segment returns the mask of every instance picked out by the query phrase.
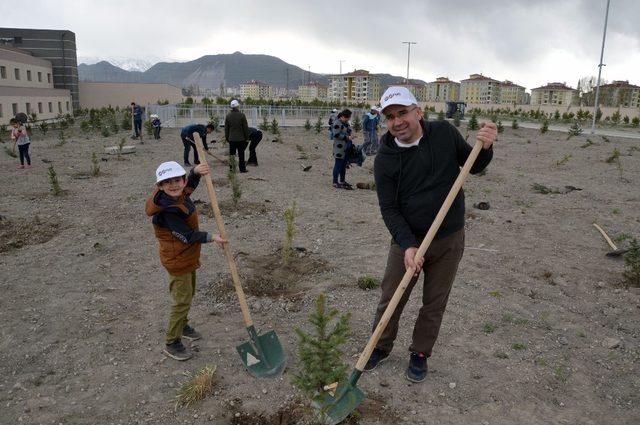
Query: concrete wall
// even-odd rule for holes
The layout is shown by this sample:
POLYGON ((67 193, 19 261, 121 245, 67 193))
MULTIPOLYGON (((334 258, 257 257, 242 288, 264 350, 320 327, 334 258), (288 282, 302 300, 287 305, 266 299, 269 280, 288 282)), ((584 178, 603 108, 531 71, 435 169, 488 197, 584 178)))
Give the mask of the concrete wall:
POLYGON ((0 87, 0 125, 4 125, 8 124, 10 119, 15 115, 13 106, 16 105, 16 113, 21 112, 25 113, 32 112, 36 113, 38 119, 50 119, 55 118, 60 114, 72 113, 72 99, 70 90, 61 89, 45 88, 5 87, 0 87), (27 102, 30 106, 30 111, 27 110, 27 102), (51 113, 49 107, 49 103, 51 103, 51 113))
POLYGON ((0 45, 0 87, 26 87, 53 88, 52 75, 52 67, 51 63, 43 59, 34 57, 27 53, 14 49, 0 45), (19 80, 16 76, 16 68, 18 70, 19 80))
POLYGON ((157 104, 158 101, 168 100, 170 104, 181 103, 184 98, 180 88, 168 84, 158 83, 120 83, 80 82, 80 106, 83 108, 98 108, 110 106, 128 107, 132 101, 142 106, 149 104, 157 104))

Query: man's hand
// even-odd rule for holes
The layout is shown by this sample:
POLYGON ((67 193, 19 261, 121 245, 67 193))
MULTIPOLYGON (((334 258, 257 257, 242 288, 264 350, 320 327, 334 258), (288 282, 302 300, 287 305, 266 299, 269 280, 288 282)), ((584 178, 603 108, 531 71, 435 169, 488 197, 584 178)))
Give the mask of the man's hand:
POLYGON ((211 172, 210 171, 208 164, 204 163, 203 163, 196 165, 194 168, 194 172, 199 175, 202 176, 207 175, 211 172))
POLYGON ((216 234, 213 239, 213 240, 219 247, 223 247, 224 245, 228 243, 228 240, 224 239, 218 234, 216 234))
POLYGON ((420 258, 417 262, 413 260, 419 248, 411 247, 405 250, 404 260, 404 264, 406 269, 412 269, 416 272, 413 275, 417 277, 422 269, 424 262, 424 258, 420 258))
POLYGON ((487 150, 490 148, 497 137, 497 127, 495 123, 491 122, 484 122, 480 124, 480 128, 477 134, 477 139, 483 143, 483 149, 487 150))

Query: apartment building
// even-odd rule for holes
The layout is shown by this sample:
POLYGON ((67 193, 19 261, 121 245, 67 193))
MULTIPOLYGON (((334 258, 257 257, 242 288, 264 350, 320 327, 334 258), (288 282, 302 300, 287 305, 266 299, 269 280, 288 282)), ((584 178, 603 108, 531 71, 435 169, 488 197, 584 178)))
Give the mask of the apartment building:
POLYGON ((0 44, 27 52, 34 57, 46 60, 51 64, 53 87, 59 89, 67 89, 71 92, 72 100, 72 109, 79 108, 79 93, 75 34, 67 30, 56 30, 9 28, 0 28, 0 44))
POLYGON ((328 92, 329 100, 338 102, 359 103, 375 103, 379 101, 380 93, 380 82, 378 77, 365 70, 356 70, 350 73, 330 76, 330 84, 328 92))
POLYGON ((406 79, 394 84, 394 86, 399 86, 407 88, 416 98, 417 101, 422 102, 427 102, 427 89, 426 85, 417 83, 409 82, 408 83, 406 79))
MULTIPOLYGON (((616 80, 609 84, 605 84, 600 86, 599 102, 601 106, 618 107, 640 107, 640 86, 629 84, 628 80, 616 80)), ((593 106, 595 95, 595 90, 594 90, 585 96, 589 100, 587 104, 589 106, 593 106)))
POLYGON ((433 81, 426 84, 426 101, 435 102, 458 101, 460 98, 460 83, 449 80, 447 77, 440 77, 433 81))
POLYGON ((73 113, 73 106, 70 89, 60 89, 54 88, 52 63, 46 60, 32 56, 29 52, 0 44, 0 124, 6 124, 18 113, 37 114, 38 119, 56 118, 59 114, 73 113))
POLYGON ((269 99, 273 98, 273 91, 272 87, 268 84, 257 80, 251 80, 250 82, 244 83, 240 85, 240 97, 243 99, 249 98, 254 99, 269 99))
POLYGON ((310 83, 301 85, 298 88, 297 96, 299 100, 306 102, 311 102, 315 100, 327 100, 328 96, 328 86, 315 82, 310 83))
POLYGON ((491 78, 484 76, 481 74, 471 74, 469 79, 462 80, 460 84, 460 101, 463 101, 469 104, 472 103, 483 103, 487 104, 492 103, 499 103, 500 99, 501 82, 491 78))
POLYGON ((531 105, 552 105, 565 106, 576 105, 578 102, 578 94, 577 90, 567 86, 564 83, 554 82, 543 86, 535 88, 531 90, 531 105))
POLYGON ((503 104, 520 105, 525 104, 526 94, 525 87, 516 84, 508 80, 506 80, 501 83, 500 88, 500 99, 499 103, 503 104))

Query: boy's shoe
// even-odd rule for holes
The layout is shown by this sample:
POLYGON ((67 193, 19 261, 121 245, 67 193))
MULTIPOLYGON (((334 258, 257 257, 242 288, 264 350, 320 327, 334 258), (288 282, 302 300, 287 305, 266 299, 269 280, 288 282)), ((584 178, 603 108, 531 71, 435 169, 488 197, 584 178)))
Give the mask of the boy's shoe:
POLYGON ((365 366, 363 371, 370 371, 376 368, 378 364, 386 360, 390 354, 390 353, 377 348, 374 349, 365 366))
POLYGON ((343 187, 341 183, 333 183, 333 188, 337 188, 338 189, 343 188, 343 187))
POLYGON ((192 353, 187 350, 180 340, 177 340, 170 344, 166 344, 163 350, 163 354, 167 355, 167 356, 179 361, 186 361, 192 357, 192 353))
POLYGON ((428 368, 427 363, 427 357, 422 353, 416 353, 412 352, 410 356, 410 360, 409 365, 406 372, 406 378, 410 381, 416 383, 422 382, 426 377, 427 372, 428 368))
POLYGON ((185 325, 183 329, 182 336, 182 337, 191 341, 199 340, 201 338, 201 334, 198 333, 195 329, 188 325, 185 325))
POLYGON ((19 165, 18 164, 17 169, 23 169, 26 167, 23 165, 19 165))
POLYGON ((353 186, 350 183, 346 182, 342 182, 341 184, 343 189, 350 190, 354 190, 353 186))

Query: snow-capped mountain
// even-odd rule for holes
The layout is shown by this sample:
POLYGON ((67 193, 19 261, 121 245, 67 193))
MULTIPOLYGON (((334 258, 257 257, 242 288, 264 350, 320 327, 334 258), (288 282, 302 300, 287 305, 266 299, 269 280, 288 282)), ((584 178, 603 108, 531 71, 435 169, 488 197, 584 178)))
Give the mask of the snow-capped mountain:
POLYGON ((101 61, 107 61, 113 65, 125 70, 130 71, 135 71, 144 72, 152 66, 159 61, 153 61, 142 59, 136 59, 117 57, 110 58, 88 57, 78 57, 78 64, 83 63, 89 65, 95 64, 101 61))

